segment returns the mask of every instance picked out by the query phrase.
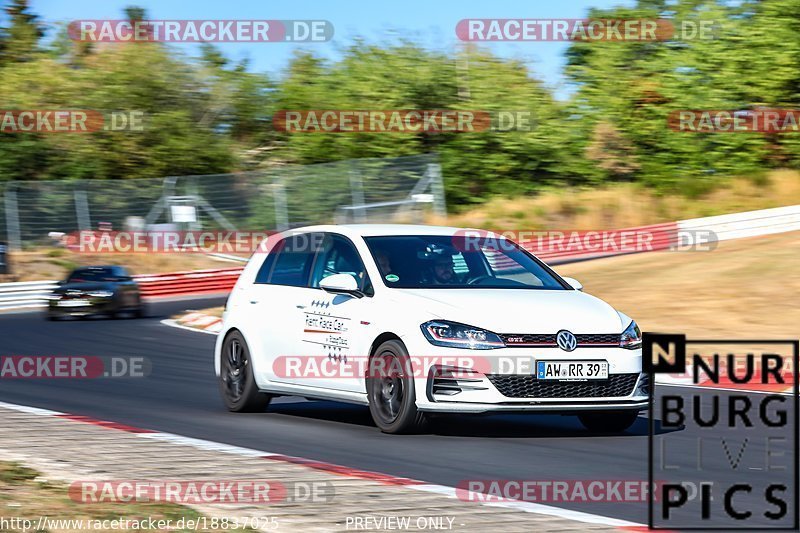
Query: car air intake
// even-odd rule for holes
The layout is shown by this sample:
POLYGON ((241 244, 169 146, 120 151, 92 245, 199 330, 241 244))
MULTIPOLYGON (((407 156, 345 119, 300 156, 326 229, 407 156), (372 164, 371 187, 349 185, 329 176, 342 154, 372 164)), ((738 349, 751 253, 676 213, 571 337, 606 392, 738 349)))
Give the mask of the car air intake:
POLYGON ((482 378, 470 378, 465 376, 476 375, 474 372, 468 369, 460 369, 452 367, 446 367, 434 366, 429 373, 429 380, 430 392, 435 395, 453 396, 465 390, 488 390, 488 387, 479 385, 484 381, 482 378))
POLYGON ((613 374, 606 380, 576 381, 561 381, 539 380, 534 376, 525 374, 521 375, 503 374, 487 374, 487 377, 503 396, 511 398, 592 398, 625 397, 631 394, 639 376, 638 372, 629 374, 613 374))

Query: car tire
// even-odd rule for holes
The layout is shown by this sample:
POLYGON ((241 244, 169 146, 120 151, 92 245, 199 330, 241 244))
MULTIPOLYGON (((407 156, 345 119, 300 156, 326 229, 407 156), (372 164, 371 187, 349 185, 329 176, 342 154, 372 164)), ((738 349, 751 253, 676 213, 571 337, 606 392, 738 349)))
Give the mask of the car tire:
POLYGON ((60 317, 56 314, 48 311, 45 316, 47 321, 55 321, 59 320, 60 317))
POLYGON ((220 392, 227 409, 232 412, 264 412, 271 399, 271 395, 260 391, 255 381, 249 349, 241 333, 233 330, 225 339, 222 346, 221 353, 219 382, 220 392))
POLYGON ((630 428, 636 422, 638 415, 638 411, 632 410, 626 410, 624 411, 608 411, 586 412, 578 415, 579 420, 589 431, 601 433, 620 433, 630 428))
POLYGON ((390 340, 381 344, 370 359, 368 374, 366 381, 370 413, 375 423, 382 432, 393 434, 420 432, 426 427, 426 414, 417 410, 413 371, 409 374, 401 369, 408 369, 410 361, 406 348, 399 340, 390 340), (380 359, 384 362, 376 364, 380 359))

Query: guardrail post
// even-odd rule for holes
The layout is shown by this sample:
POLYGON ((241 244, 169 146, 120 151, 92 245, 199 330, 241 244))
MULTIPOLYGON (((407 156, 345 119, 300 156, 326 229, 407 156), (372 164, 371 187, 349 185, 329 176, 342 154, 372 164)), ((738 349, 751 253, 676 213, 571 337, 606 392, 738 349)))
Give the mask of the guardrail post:
POLYGON ((357 168, 352 167, 349 173, 350 181, 352 205, 356 208, 353 210, 355 222, 365 222, 366 220, 364 209, 365 199, 361 174, 357 168))
POLYGON ((284 185, 281 179, 278 178, 273 181, 275 214, 276 228, 279 231, 284 231, 289 229, 289 219, 288 214, 286 193, 284 185))
POLYGON ((84 190, 74 190, 74 200, 78 225, 78 229, 82 231, 91 229, 91 225, 90 214, 87 195, 84 190))
POLYGON ((16 251, 21 250, 21 233, 19 219, 17 193, 12 188, 13 184, 10 183, 7 187, 4 195, 6 219, 6 224, 8 243, 9 249, 16 251))
POLYGON ((433 193, 434 197, 433 209, 435 214, 442 217, 446 216, 446 203, 444 185, 441 170, 441 166, 437 163, 432 163, 427 165, 427 169, 426 173, 430 180, 431 189, 433 193))

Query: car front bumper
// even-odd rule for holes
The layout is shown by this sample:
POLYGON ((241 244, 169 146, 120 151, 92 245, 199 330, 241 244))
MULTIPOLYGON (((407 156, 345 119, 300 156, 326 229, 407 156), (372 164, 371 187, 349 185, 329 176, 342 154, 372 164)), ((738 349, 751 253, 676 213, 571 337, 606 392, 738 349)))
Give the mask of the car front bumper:
POLYGON ((571 413, 596 410, 646 410, 649 405, 649 377, 642 373, 642 349, 630 350, 614 347, 582 347, 568 353, 557 348, 507 348, 492 350, 468 351, 419 344, 408 351, 412 355, 426 349, 426 356, 415 360, 433 361, 429 366, 415 370, 416 403, 419 410, 429 412, 457 413, 525 412, 571 413), (605 380, 551 381, 537 380, 534 370, 538 361, 608 361, 609 378, 605 380), (472 372, 457 372, 455 377, 442 379, 442 368, 465 368, 454 362, 462 355, 479 363, 471 368, 472 372))
POLYGON ((88 298, 77 300, 60 300, 50 299, 48 306, 48 311, 50 315, 65 316, 87 316, 95 314, 112 312, 117 310, 118 304, 111 298, 88 298), (63 302, 78 302, 67 305, 63 305, 63 302))

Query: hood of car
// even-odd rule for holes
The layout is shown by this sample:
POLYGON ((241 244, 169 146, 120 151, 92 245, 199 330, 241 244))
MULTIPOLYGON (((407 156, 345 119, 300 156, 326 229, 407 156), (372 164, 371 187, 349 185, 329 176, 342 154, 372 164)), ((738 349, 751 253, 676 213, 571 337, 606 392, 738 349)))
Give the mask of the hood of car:
POLYGON ((434 318, 458 322, 500 333, 537 333, 552 334, 564 329, 577 333, 620 333, 627 326, 613 307, 598 298, 582 292, 572 290, 490 289, 393 289, 399 294, 392 295, 399 305, 403 305, 434 318))

